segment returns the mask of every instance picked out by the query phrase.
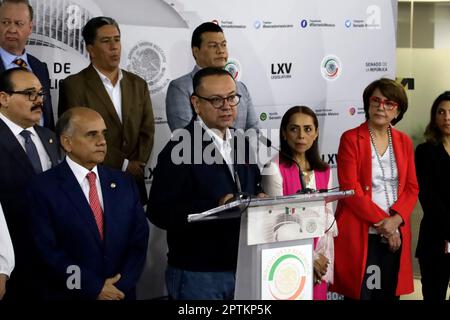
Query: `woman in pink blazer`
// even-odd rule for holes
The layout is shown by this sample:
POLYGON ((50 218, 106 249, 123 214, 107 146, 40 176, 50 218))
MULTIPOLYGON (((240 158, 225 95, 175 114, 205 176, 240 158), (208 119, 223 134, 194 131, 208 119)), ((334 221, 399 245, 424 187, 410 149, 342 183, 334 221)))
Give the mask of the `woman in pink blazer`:
MULTIPOLYGON (((280 129, 280 154, 271 162, 270 167, 265 170, 266 174, 262 176, 263 189, 271 196, 290 195, 295 194, 302 189, 298 167, 301 168, 305 188, 317 190, 322 189, 329 189, 331 185, 331 176, 329 166, 323 162, 320 156, 318 146, 318 119, 314 112, 306 106, 296 106, 289 109, 282 118, 280 129)), ((313 293, 313 300, 327 300, 327 284, 333 280, 333 272, 334 246, 333 237, 337 235, 337 229, 331 208, 328 208, 326 217, 327 233, 320 238, 314 238, 314 279, 315 283, 313 293)))

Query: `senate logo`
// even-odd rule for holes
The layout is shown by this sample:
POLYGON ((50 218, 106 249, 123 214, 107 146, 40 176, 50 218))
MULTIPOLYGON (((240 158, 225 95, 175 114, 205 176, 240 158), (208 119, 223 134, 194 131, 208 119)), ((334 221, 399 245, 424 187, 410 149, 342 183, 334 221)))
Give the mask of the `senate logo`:
POLYGON ((128 59, 127 70, 136 74, 143 78, 147 82, 151 95, 161 91, 166 87, 170 80, 165 76, 167 69, 167 61, 163 50, 155 44, 147 41, 142 41, 135 45, 128 54, 128 59))
POLYGON ((307 274, 306 259, 298 252, 287 253, 287 252, 278 256, 264 273, 269 289, 271 299, 278 300, 302 300, 305 293, 305 290, 307 274))
POLYGON ((224 68, 227 71, 231 74, 236 81, 240 79, 241 77, 241 67, 239 61, 233 58, 229 58, 224 68))
POLYGON ((339 77, 342 72, 341 62, 340 62, 339 58, 333 55, 329 55, 323 58, 321 65, 321 71, 322 75, 326 80, 330 80, 331 81, 335 80, 339 77))
POLYGON ((313 220, 309 220, 308 222, 307 220, 306 227, 306 231, 309 233, 314 233, 317 229, 317 223, 313 220))

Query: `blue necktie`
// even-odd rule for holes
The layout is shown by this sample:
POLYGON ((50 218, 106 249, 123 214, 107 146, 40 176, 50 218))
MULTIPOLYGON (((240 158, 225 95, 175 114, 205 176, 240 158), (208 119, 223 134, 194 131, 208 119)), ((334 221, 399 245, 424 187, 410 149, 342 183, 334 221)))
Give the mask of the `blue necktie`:
POLYGON ((31 138, 31 132, 27 130, 24 130, 19 134, 24 137, 25 141, 25 149, 27 154, 36 173, 40 173, 43 171, 37 149, 34 143, 31 138))

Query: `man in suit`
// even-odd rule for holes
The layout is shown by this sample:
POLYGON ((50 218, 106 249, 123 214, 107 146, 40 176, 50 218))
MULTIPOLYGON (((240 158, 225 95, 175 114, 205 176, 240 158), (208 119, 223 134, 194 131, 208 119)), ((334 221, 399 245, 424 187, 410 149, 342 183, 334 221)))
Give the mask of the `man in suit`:
MULTIPOLYGON (((206 22, 197 27, 192 34, 191 47, 196 64, 193 70, 187 74, 170 82, 167 92, 166 99, 166 112, 168 124, 171 131, 187 126, 195 114, 191 107, 190 101, 190 97, 193 92, 192 81, 195 73, 202 68, 209 67, 224 68, 228 59, 227 43, 222 28, 216 24, 211 22, 206 22)), ((241 81, 236 81, 237 91, 241 96, 237 116, 233 125, 234 128, 247 130, 251 128, 258 129, 258 119, 250 95, 246 86, 241 81)))
POLYGON ((3 0, 0 4, 0 54, 1 58, 0 65, 0 72, 12 68, 19 66, 27 69, 33 72, 38 78, 45 91, 46 95, 43 106, 42 115, 39 121, 39 124, 54 131, 54 118, 50 93, 50 80, 47 65, 32 55, 26 52, 25 47, 33 28, 33 9, 27 0, 3 0))
POLYGON ((106 133, 106 126, 100 114, 89 108, 80 107, 70 109, 59 118, 56 128, 62 147, 68 156, 61 164, 34 178, 28 188, 28 195, 31 207, 29 218, 32 226, 31 234, 43 272, 39 273, 46 285, 41 289, 43 299, 89 299, 110 300, 135 299, 135 287, 143 268, 146 256, 148 236, 148 226, 135 181, 130 175, 101 165, 107 152, 106 133))
POLYGON ((250 153, 248 141, 243 144, 232 143, 233 138, 230 128, 236 117, 240 96, 237 92, 235 81, 226 70, 214 68, 204 68, 197 72, 193 79, 194 92, 191 99, 197 118, 189 123, 184 130, 178 130, 159 155, 150 192, 147 214, 151 222, 163 229, 167 230, 168 251, 168 267, 166 271, 166 284, 170 297, 174 299, 232 299, 234 295, 235 275, 237 260, 240 219, 216 220, 197 223, 188 223, 187 218, 189 214, 202 212, 224 204, 240 191, 252 195, 264 196, 260 185, 261 176, 258 167, 249 160, 250 153), (238 161, 233 160, 234 149, 239 151, 238 161))
POLYGON ((118 24, 112 18, 104 17, 95 17, 87 22, 83 29, 82 34, 92 63, 84 70, 63 80, 60 87, 58 114, 60 115, 70 107, 79 106, 89 107, 100 113, 105 122, 108 129, 107 143, 109 150, 105 158, 104 164, 131 173, 137 180, 143 202, 146 202, 147 194, 144 182, 144 168, 150 156, 152 150, 154 137, 154 120, 151 102, 147 84, 142 78, 119 68, 121 52, 120 32, 118 24))
POLYGON ((58 164, 60 156, 56 138, 53 132, 43 127, 36 125, 42 115, 43 102, 46 96, 38 79, 33 73, 21 68, 15 68, 4 71, 0 76, 0 201, 3 207, 5 218, 8 225, 16 256, 16 267, 7 283, 7 292, 4 299, 16 299, 32 297, 33 274, 29 264, 30 255, 28 231, 24 216, 28 209, 28 203, 24 199, 24 190, 31 177, 58 164))

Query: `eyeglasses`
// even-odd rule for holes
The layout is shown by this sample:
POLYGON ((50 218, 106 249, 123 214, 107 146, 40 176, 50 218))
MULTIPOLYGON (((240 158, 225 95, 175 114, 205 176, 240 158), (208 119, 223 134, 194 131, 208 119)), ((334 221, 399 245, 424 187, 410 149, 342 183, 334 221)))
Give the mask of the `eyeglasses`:
POLYGON ((395 102, 390 100, 384 100, 378 97, 374 96, 373 96, 369 98, 370 102, 376 107, 381 106, 379 105, 384 106, 384 109, 387 110, 392 110, 397 108, 398 107, 398 103, 395 102))
POLYGON ((16 94, 27 95, 29 100, 33 102, 37 100, 38 97, 41 97, 44 101, 46 97, 46 92, 44 91, 40 91, 38 92, 34 90, 30 90, 14 91, 10 90, 12 91, 6 91, 9 95, 16 94))
POLYGON ((236 94, 234 94, 224 98, 217 96, 209 98, 203 97, 197 94, 193 94, 193 96, 195 96, 201 99, 208 101, 214 108, 219 109, 223 107, 224 105, 224 101, 228 101, 227 102, 230 107, 234 107, 239 104, 241 96, 242 95, 236 94))

